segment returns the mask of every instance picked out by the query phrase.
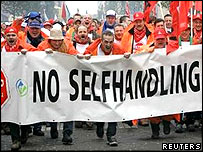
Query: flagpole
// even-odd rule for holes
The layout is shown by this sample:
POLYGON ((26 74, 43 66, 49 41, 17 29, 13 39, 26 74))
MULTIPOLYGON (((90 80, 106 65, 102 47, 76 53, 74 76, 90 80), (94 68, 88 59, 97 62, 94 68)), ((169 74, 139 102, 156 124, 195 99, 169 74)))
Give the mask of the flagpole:
POLYGON ((162 10, 162 5, 159 0, 158 3, 160 5, 160 9, 162 17, 162 19, 164 19, 163 8, 162 10))
POLYGON ((191 34, 190 41, 190 45, 192 45, 193 35, 193 7, 191 7, 191 14, 190 12, 191 16, 191 28, 190 26, 191 30, 191 34))

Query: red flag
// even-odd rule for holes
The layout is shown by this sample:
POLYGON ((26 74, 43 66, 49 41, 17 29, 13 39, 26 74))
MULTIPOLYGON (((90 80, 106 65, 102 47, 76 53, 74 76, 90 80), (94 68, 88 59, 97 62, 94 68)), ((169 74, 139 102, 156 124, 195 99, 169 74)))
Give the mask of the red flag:
POLYGON ((173 32, 174 35, 177 36, 179 35, 179 14, 178 9, 179 5, 179 1, 172 1, 170 4, 170 11, 169 9, 171 16, 172 14, 172 19, 173 21, 172 26, 174 31, 173 32))
POLYGON ((62 5, 62 17, 65 21, 66 19, 66 11, 65 2, 63 2, 62 5))
POLYGON ((195 10, 203 12, 202 11, 202 1, 195 1, 195 10))
POLYGON ((126 1, 126 5, 125 12, 126 16, 129 16, 130 18, 130 12, 129 5, 128 1, 126 1))
POLYGON ((178 40, 170 40, 169 39, 168 44, 166 47, 166 51, 167 55, 172 52, 173 52, 179 48, 179 44, 178 40))
POLYGON ((188 16, 189 10, 192 6, 192 1, 179 1, 179 34, 183 31, 188 28, 188 16))
POLYGON ((144 4, 144 17, 146 22, 148 23, 149 21, 149 16, 152 10, 155 6, 158 1, 145 1, 144 4))

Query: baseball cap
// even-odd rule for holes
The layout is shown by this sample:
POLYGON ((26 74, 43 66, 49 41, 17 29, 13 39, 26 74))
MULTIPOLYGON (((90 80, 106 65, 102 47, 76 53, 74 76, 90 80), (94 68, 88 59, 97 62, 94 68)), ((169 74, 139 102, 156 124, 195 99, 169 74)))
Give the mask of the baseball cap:
POLYGON ((30 27, 41 28, 41 23, 39 21, 35 20, 28 23, 29 28, 30 27))
POLYGON ((11 26, 12 27, 7 27, 4 33, 6 35, 8 33, 13 33, 17 34, 18 33, 16 29, 15 28, 11 26))
POLYGON ((43 23, 44 26, 48 25, 52 26, 52 24, 48 21, 47 21, 43 23))
POLYGON ((106 14, 106 17, 111 16, 115 16, 116 18, 116 12, 113 10, 108 10, 106 14))
POLYGON ((200 13, 197 14, 193 16, 193 20, 198 19, 202 20, 202 14, 198 14, 200 13))
POLYGON ((133 19, 134 21, 139 20, 143 20, 144 18, 144 14, 141 12, 136 12, 135 14, 134 12, 133 19))
POLYGON ((167 35, 164 29, 160 28, 156 28, 154 32, 154 38, 157 39, 162 38, 166 38, 167 35))

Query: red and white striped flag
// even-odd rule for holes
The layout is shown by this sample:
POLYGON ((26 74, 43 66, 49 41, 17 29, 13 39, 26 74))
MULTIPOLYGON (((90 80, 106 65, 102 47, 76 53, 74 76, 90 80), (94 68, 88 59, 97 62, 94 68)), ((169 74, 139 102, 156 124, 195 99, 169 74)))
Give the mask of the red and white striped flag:
POLYGON ((129 3, 127 0, 126 2, 125 15, 130 17, 130 14, 129 3))

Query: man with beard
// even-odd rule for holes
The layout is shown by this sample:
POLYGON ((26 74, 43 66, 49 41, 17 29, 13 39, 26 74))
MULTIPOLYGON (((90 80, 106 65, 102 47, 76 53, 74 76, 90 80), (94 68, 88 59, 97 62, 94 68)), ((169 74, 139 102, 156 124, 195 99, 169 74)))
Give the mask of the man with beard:
MULTIPOLYGON (((37 49, 31 45, 23 42, 23 41, 19 39, 17 34, 18 34, 17 30, 13 27, 7 27, 5 31, 5 41, 1 43, 1 52, 20 52, 23 54, 24 54, 28 51, 36 51, 37 49)), ((10 123, 8 124, 9 126, 11 135, 12 143, 11 150, 17 150, 21 148, 21 144, 25 144, 28 138, 28 132, 29 126, 25 125, 19 125, 14 123, 10 123), (21 136, 20 134, 21 131, 21 136)))
MULTIPOLYGON (((88 46, 84 54, 87 55, 87 54, 95 56, 111 55, 115 55, 124 54, 124 52, 118 44, 114 43, 114 36, 112 32, 108 30, 107 30, 102 33, 102 38, 100 39, 95 40, 89 47, 88 46)), ((108 145, 112 146, 116 146, 118 145, 117 141, 115 137, 116 133, 117 122, 108 122, 107 132, 106 133, 108 144, 108 145)), ((99 138, 103 138, 104 134, 104 122, 96 122, 97 130, 96 128, 96 133, 99 138)))
POLYGON ((132 53, 136 53, 136 51, 140 46, 145 45, 151 44, 153 41, 153 36, 147 27, 145 26, 144 15, 142 12, 138 12, 133 15, 133 17, 134 19, 131 26, 129 26, 133 28, 126 28, 129 30, 125 30, 123 37, 121 41, 122 48, 125 48, 126 52, 132 53))

